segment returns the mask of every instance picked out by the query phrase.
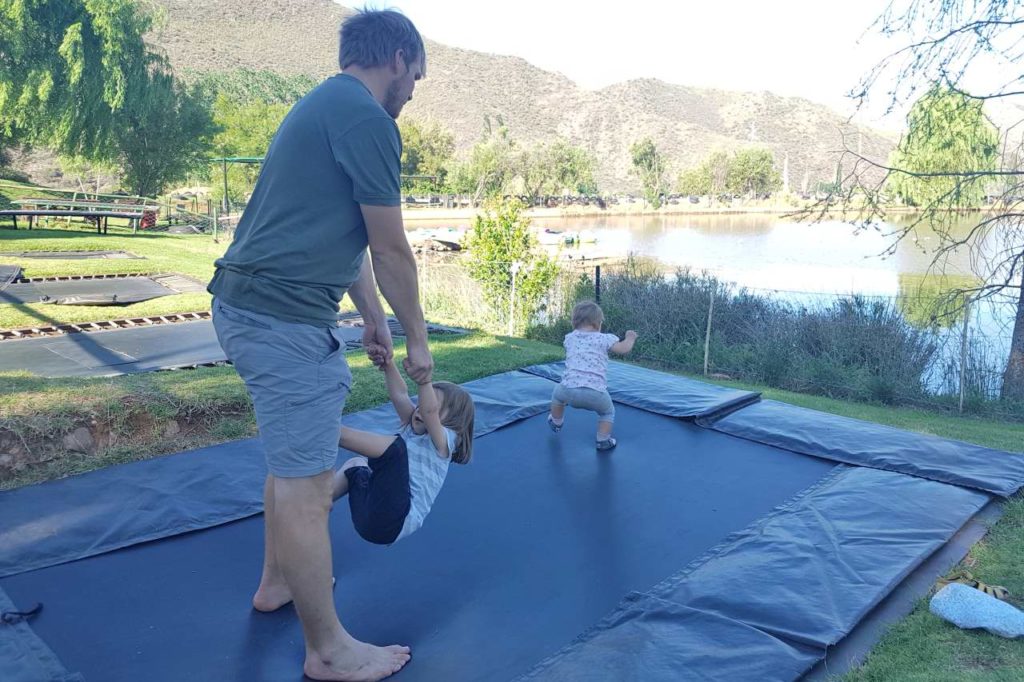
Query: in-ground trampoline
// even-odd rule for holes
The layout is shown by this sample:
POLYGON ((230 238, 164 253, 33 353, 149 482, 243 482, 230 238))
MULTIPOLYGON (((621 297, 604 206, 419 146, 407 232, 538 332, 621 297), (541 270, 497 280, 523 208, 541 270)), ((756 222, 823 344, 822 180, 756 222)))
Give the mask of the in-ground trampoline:
MULTIPOLYGON (((609 454, 594 452, 592 415, 571 412, 562 433, 550 433, 543 417, 561 365, 532 367, 465 384, 476 399, 478 439, 472 464, 454 468, 423 529, 392 547, 371 546, 354 535, 346 504, 336 506, 331 518, 338 612, 354 635, 371 642, 409 644, 414 656, 396 680, 793 680, 811 673, 837 644, 850 640, 884 600, 992 504, 1024 484, 1024 457, 797 408, 751 395, 613 362, 610 372, 620 446, 609 454)), ((250 611, 249 599, 259 577, 262 550, 261 485, 265 472, 258 441, 247 440, 108 469, 0 494, 0 609, 9 614, 0 628, 0 678, 12 682, 44 680, 298 680, 304 655, 300 627, 291 606, 269 615, 250 611)), ((388 430, 394 423, 388 406, 345 417, 352 425, 388 430)))

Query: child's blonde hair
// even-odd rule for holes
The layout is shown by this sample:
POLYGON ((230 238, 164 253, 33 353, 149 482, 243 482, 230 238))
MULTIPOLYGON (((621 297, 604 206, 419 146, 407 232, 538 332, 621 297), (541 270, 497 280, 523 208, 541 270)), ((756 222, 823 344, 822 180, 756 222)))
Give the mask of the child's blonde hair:
POLYGON ((603 312, 599 305, 592 301, 583 301, 576 304, 572 313, 572 325, 575 330, 586 324, 600 330, 604 320, 603 312))
POLYGON ((475 419, 475 407, 471 397, 467 391, 454 383, 441 381, 432 383, 435 391, 440 394, 440 404, 441 420, 443 425, 456 433, 456 442, 455 451, 450 454, 452 461, 458 464, 468 463, 472 457, 475 419))

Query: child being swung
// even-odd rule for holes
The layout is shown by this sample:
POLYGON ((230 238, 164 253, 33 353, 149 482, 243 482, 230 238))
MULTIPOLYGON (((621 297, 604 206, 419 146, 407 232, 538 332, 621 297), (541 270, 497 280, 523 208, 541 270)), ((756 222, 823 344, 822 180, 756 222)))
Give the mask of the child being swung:
POLYGON ((393 361, 381 359, 389 395, 402 424, 397 434, 389 435, 341 427, 340 446, 361 455, 347 461, 334 476, 334 499, 348 495, 353 525, 362 538, 377 544, 390 544, 414 532, 421 526, 444 482, 450 463, 466 464, 472 455, 475 409, 469 394, 459 386, 448 382, 425 383, 418 386, 419 406, 410 401, 407 387, 393 361))
POLYGON ((548 422, 553 431, 558 432, 564 423, 564 413, 566 405, 595 412, 598 416, 596 446, 598 450, 610 450, 618 444, 611 434, 614 421, 615 409, 607 388, 608 353, 625 354, 631 351, 638 336, 634 330, 627 331, 623 340, 612 334, 602 333, 603 311, 595 302, 586 301, 575 305, 572 315, 573 331, 565 336, 564 345, 566 352, 565 371, 560 384, 554 389, 548 422))

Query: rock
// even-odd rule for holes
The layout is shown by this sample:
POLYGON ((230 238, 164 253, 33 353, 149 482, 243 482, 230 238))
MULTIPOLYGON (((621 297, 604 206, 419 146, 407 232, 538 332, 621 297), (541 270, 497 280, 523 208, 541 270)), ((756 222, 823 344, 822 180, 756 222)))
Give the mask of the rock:
POLYGON ((0 468, 13 468, 15 460, 14 456, 10 454, 5 453, 0 455, 0 468))
POLYGON ((94 451, 95 445, 92 435, 89 429, 85 427, 80 427, 65 436, 63 441, 65 449, 71 452, 76 452, 86 454, 90 454, 94 451))
POLYGON ((169 438, 173 437, 177 435, 181 432, 181 428, 179 424, 176 420, 171 420, 166 426, 164 430, 164 437, 169 438))

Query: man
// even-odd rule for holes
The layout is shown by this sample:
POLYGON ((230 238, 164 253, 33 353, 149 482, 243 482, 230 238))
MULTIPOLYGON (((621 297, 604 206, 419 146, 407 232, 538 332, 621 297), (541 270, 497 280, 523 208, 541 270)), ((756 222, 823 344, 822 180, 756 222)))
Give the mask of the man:
POLYGON ((327 528, 342 409, 352 381, 336 322, 339 301, 347 292, 365 320, 364 344, 376 362, 393 353, 390 333, 374 285, 378 285, 407 333, 406 373, 419 384, 430 380, 433 368, 418 292, 415 262, 404 233, 400 204, 400 137, 395 120, 425 72, 424 44, 415 26, 395 11, 364 11, 342 23, 339 59, 342 72, 326 80, 294 106, 275 134, 250 201, 225 256, 218 260, 209 291, 214 295, 213 318, 220 343, 242 378, 252 399, 269 470, 264 492, 266 545, 262 579, 252 601, 258 611, 272 611, 293 600, 306 637, 305 675, 317 680, 376 681, 397 672, 410 658, 407 646, 378 647, 355 640, 341 625, 333 603, 331 548, 327 528), (372 260, 363 258, 368 245, 372 260))

